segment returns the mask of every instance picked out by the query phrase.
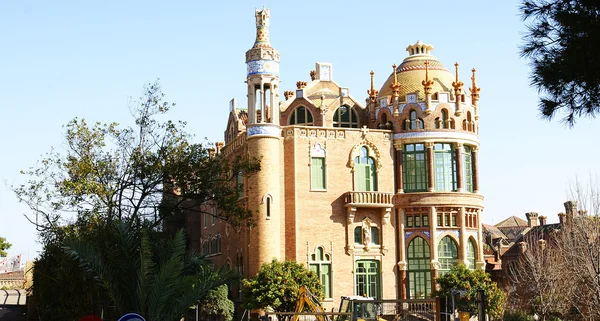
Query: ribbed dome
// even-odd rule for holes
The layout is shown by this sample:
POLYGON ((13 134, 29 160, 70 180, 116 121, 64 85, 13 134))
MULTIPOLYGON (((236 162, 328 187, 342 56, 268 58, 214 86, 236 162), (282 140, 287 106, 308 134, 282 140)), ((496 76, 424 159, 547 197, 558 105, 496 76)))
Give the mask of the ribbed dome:
MULTIPOLYGON (((400 86, 399 99, 404 101, 405 95, 417 92, 419 101, 425 100, 425 96, 422 81, 425 80, 425 62, 429 60, 429 79, 433 81, 432 89, 432 93, 441 92, 452 92, 452 82, 455 81, 455 77, 436 57, 429 54, 433 47, 419 42, 406 48, 409 53, 409 57, 405 58, 401 64, 396 68, 397 74, 397 80, 400 86)), ((378 97, 392 96, 392 90, 390 87, 394 80, 394 75, 392 72, 378 93, 378 97)))

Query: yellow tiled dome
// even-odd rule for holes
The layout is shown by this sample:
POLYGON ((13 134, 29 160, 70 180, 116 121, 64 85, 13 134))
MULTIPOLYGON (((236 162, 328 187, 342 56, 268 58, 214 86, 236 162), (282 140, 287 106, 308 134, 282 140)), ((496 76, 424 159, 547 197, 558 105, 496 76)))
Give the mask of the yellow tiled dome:
MULTIPOLYGON (((425 62, 429 60, 429 79, 433 81, 432 89, 432 93, 441 92, 452 92, 452 82, 455 81, 455 77, 436 57, 431 55, 430 52, 434 47, 426 45, 419 41, 415 44, 407 47, 409 53, 409 57, 405 58, 401 64, 396 68, 397 74, 397 80, 400 86, 399 99, 404 101, 405 95, 412 93, 418 93, 418 100, 424 100, 425 96, 422 81, 425 80, 425 62)), ((379 98, 393 95, 390 86, 394 80, 394 75, 392 72, 378 93, 379 98)))

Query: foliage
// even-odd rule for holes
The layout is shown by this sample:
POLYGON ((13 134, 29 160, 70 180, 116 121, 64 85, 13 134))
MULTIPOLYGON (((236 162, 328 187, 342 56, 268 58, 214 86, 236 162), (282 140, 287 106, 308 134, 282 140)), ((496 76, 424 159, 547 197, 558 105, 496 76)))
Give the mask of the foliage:
POLYGON ((0 237, 0 257, 4 257, 8 255, 7 254, 6 250, 11 249, 9 248, 13 245, 10 243, 8 243, 4 237, 0 237))
MULTIPOLYGON (((123 221, 131 225, 157 227, 166 219, 192 212, 201 212, 204 208, 199 204, 216 203, 219 208, 218 217, 234 226, 251 223, 252 212, 238 202, 235 179, 239 170, 249 175, 259 169, 258 161, 239 158, 232 162, 222 155, 203 145, 192 142, 193 137, 185 129, 186 123, 161 120, 173 105, 163 101, 164 96, 157 82, 146 86, 144 94, 136 107, 131 109, 135 126, 122 126, 116 123, 102 123, 88 124, 85 119, 75 118, 66 125, 66 150, 62 152, 53 150, 44 156, 37 166, 21 172, 28 177, 28 183, 12 187, 21 202, 25 202, 36 216, 30 219, 42 232, 42 237, 52 237, 52 231, 66 217, 76 216, 87 220, 98 218, 123 221)), ((180 221, 178 228, 185 226, 180 221)))
POLYGON ((210 290, 208 294, 199 304, 202 309, 206 314, 211 315, 221 316, 223 321, 230 321, 233 319, 234 307, 234 303, 228 299, 228 285, 222 285, 214 289, 210 290))
POLYGON ((595 56, 600 50, 600 2, 591 0, 523 0, 520 9, 523 19, 527 24, 527 32, 523 38, 525 42, 521 49, 521 55, 530 59, 532 68, 531 82, 541 93, 539 108, 543 117, 551 120, 559 111, 566 114, 563 120, 572 127, 578 117, 585 116, 595 117, 600 111, 600 60, 595 56))
POLYGON ((503 321, 534 321, 533 315, 521 310, 518 310, 514 311, 508 311, 504 312, 503 318, 503 321))
POLYGON ((75 237, 66 240, 66 252, 78 260, 87 271, 101 282, 118 314, 134 312, 144 316, 148 321, 157 320, 174 320, 199 300, 207 296, 210 290, 234 279, 233 271, 225 269, 214 272, 203 256, 186 253, 185 235, 180 231, 172 238, 160 238, 158 233, 145 229, 133 229, 125 223, 114 221, 103 226, 98 226, 100 241, 81 240, 75 237))
POLYGON ((439 285, 439 289, 435 295, 451 298, 452 289, 466 291, 464 296, 455 295, 455 302, 456 306, 460 311, 469 312, 472 314, 476 314, 478 310, 476 302, 478 289, 483 289, 487 300, 487 304, 488 312, 492 318, 497 318, 501 317, 504 311, 504 304, 506 300, 506 296, 498 287, 496 283, 492 281, 489 275, 484 270, 469 270, 464 264, 458 264, 447 273, 440 277, 436 280, 439 285))
POLYGON ((286 312, 295 311, 298 292, 299 288, 303 285, 322 301, 322 286, 316 273, 308 270, 302 265, 294 261, 287 261, 281 262, 274 259, 272 262, 263 264, 255 277, 243 280, 242 294, 243 294, 245 307, 249 309, 265 308, 270 307, 276 312, 286 312))

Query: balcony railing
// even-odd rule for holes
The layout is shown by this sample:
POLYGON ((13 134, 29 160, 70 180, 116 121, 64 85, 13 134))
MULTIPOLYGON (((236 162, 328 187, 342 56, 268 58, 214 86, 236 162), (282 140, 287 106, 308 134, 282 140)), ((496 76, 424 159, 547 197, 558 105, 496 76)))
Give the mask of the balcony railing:
POLYGON ((362 207, 393 207, 393 193, 376 192, 356 191, 347 192, 345 196, 345 202, 347 206, 362 207))

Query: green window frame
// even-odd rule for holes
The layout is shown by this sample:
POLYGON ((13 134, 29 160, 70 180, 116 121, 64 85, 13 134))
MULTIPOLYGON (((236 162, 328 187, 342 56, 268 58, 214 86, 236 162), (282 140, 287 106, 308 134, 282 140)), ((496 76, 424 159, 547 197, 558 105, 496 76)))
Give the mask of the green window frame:
POLYGON ((358 128, 359 123, 358 122, 358 117, 356 113, 353 109, 346 105, 342 105, 334 112, 333 121, 333 127, 352 128, 358 128))
POLYGON ((403 161, 403 188, 405 192, 420 192, 427 191, 428 187, 427 176, 427 171, 426 150, 424 144, 404 144, 403 161))
POLYGON ((359 260, 355 262, 355 282, 356 286, 355 291, 355 295, 358 295, 372 297, 376 299, 380 299, 380 278, 381 280, 379 262, 375 260, 359 260))
POLYGON ((302 106, 295 109, 290 116, 289 125, 303 125, 308 126, 313 125, 313 117, 311 112, 306 108, 302 106))
POLYGON ((473 175, 472 152, 472 147, 464 144, 463 151, 463 168, 464 166, 463 175, 463 184, 465 191, 473 193, 473 175))
POLYGON ((408 246, 407 256, 408 262, 408 295, 410 299, 423 299, 431 297, 432 289, 432 280, 429 244, 421 237, 417 236, 411 240, 408 246))
POLYGON ((359 153, 359 156, 356 157, 354 161, 354 167, 355 189, 357 191, 377 191, 377 181, 375 160, 369 155, 369 150, 365 146, 361 146, 359 153))
POLYGON ((454 151, 451 144, 443 143, 436 143, 433 148, 434 154, 435 191, 456 191, 457 186, 456 171, 456 159, 454 151))
POLYGON ((423 215, 422 218, 423 222, 422 226, 425 227, 429 227, 428 215, 423 215))
POLYGON ((406 225, 408 228, 412 228, 413 226, 413 216, 407 216, 406 219, 406 225))
POLYGON ((326 178, 325 157, 311 157, 311 190, 326 190, 326 178))
POLYGON ((236 187, 238 195, 238 199, 242 198, 244 197, 243 184, 243 172, 241 171, 239 171, 237 175, 236 187))
POLYGON ((444 236, 440 241, 438 246, 438 258, 440 265, 439 272, 439 276, 442 276, 450 271, 452 267, 456 266, 458 262, 458 247, 456 242, 449 236, 444 236))
POLYGON ((310 259, 309 266, 309 270, 315 272, 319 279, 323 288, 323 292, 322 293, 325 298, 332 298, 332 292, 331 263, 331 259, 329 254, 325 253, 323 247, 317 247, 315 253, 311 254, 310 259))
POLYGON ((475 270, 476 264, 476 248, 475 243, 473 239, 469 239, 467 243, 466 255, 467 263, 467 268, 471 270, 475 270))

